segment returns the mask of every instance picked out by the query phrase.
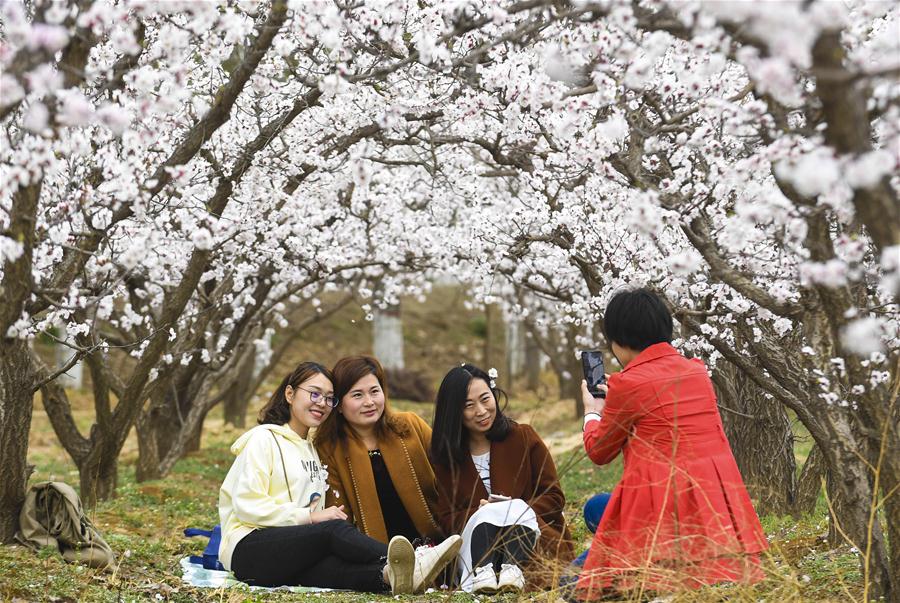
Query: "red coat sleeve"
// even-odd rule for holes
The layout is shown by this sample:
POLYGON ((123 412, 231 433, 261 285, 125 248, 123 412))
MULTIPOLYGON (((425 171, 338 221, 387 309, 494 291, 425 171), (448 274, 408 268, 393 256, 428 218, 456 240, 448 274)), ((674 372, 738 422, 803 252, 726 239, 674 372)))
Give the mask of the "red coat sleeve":
POLYGON ((638 417, 636 398, 636 393, 628 384, 624 383, 620 374, 610 376, 606 404, 603 411, 601 419, 588 422, 584 429, 583 439, 586 452, 593 462, 599 465, 607 464, 617 457, 623 447, 634 423, 638 417))

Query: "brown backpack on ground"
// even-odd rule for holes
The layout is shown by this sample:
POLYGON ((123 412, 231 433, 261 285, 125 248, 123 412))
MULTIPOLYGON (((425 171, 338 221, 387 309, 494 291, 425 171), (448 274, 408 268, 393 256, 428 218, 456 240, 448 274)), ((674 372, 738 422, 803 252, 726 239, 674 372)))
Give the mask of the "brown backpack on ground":
POLYGON ((67 562, 81 562, 96 568, 108 568, 114 564, 115 558, 112 550, 84 513, 80 499, 72 487, 62 482, 40 482, 30 487, 20 514, 20 530, 15 537, 18 542, 36 550, 48 546, 56 547, 67 562))

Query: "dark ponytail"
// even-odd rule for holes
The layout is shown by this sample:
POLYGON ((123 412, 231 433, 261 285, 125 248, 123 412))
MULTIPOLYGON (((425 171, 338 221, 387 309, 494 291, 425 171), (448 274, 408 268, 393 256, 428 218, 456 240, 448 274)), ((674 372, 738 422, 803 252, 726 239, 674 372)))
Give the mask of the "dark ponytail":
POLYGON ((288 386, 296 388, 304 382, 318 374, 322 374, 333 382, 333 378, 331 372, 321 364, 313 362, 302 362, 289 374, 284 378, 267 403, 259 412, 258 419, 258 424, 274 424, 283 425, 289 421, 291 415, 290 408, 285 395, 285 391, 288 386))

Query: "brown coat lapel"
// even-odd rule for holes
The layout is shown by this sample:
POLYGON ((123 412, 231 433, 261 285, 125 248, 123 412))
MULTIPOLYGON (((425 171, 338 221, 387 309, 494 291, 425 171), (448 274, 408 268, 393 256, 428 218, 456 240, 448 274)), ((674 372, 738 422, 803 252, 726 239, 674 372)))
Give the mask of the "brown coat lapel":
MULTIPOLYGON (((379 441, 379 448, 395 488, 420 535, 436 539, 442 538, 442 533, 431 512, 437 498, 434 474, 427 457, 427 451, 430 444, 430 429, 424 421, 413 413, 396 413, 396 417, 408 426, 408 435, 401 437, 394 435, 379 441)), ((364 533, 377 540, 388 543, 388 536, 378 496, 368 452, 364 444, 351 433, 335 450, 324 447, 318 448, 323 461, 328 465, 329 487, 326 496, 326 506, 343 505, 351 520, 364 533)))
MULTIPOLYGON (((491 443, 490 469, 492 492, 524 500, 534 509, 541 529, 539 548, 543 555, 567 561, 574 557, 574 546, 563 515, 565 500, 552 458, 544 443, 529 425, 514 424, 505 440, 491 443)), ((455 470, 439 465, 435 466, 435 475, 438 486, 438 504, 435 510, 445 534, 461 533, 470 516, 478 510, 480 500, 487 498, 488 494, 474 466, 471 456, 467 455, 455 470)))

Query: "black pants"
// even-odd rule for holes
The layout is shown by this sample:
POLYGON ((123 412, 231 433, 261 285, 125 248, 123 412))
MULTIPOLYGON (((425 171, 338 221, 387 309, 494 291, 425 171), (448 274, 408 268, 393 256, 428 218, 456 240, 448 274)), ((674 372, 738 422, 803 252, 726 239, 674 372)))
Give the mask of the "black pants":
POLYGON ((343 520, 332 520, 327 522, 294 526, 263 528, 255 530, 239 541, 232 555, 231 568, 238 579, 251 585, 264 586, 297 585, 344 589, 376 593, 388 590, 382 575, 387 553, 386 545, 359 532, 353 525, 343 520))
POLYGON ((534 531, 522 525, 513 525, 501 527, 487 523, 481 523, 474 528, 471 537, 471 556, 474 569, 490 563, 493 565, 495 572, 499 572, 502 564, 522 565, 529 557, 535 546, 537 538, 534 531))

